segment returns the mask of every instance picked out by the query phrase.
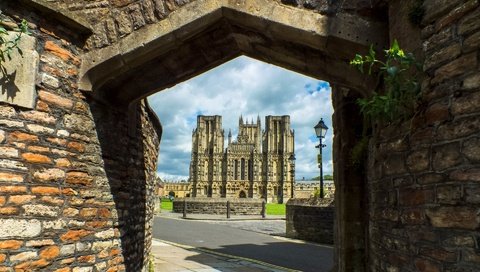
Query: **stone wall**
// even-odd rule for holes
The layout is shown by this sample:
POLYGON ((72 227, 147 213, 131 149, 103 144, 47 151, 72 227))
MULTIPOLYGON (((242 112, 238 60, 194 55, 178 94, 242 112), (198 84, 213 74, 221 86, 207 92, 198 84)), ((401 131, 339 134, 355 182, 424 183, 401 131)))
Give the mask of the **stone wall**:
MULTIPOLYGON (((420 111, 411 122, 380 128, 370 145, 369 190, 370 221, 369 226, 369 271, 478 271, 480 264, 480 182, 480 137, 480 68, 479 64, 480 28, 480 12, 479 1, 456 1, 426 0, 423 5, 426 12, 420 27, 419 40, 405 42, 415 48, 415 44, 422 45, 420 55, 424 56, 425 78, 422 85, 423 101, 420 111)), ((392 1, 391 17, 396 16, 397 23, 410 24, 398 5, 404 5, 403 1, 392 1)), ((392 24, 391 37, 397 37, 401 44, 408 34, 397 30, 398 24, 392 24)))
POLYGON ((319 201, 316 199, 290 199, 286 204, 286 236, 289 238, 299 239, 326 244, 334 244, 334 214, 333 199, 323 199, 323 201, 319 201))
POLYGON ((187 207, 187 213, 202 214, 210 214, 227 215, 227 201, 231 202, 230 203, 230 213, 233 215, 261 215, 262 210, 262 206, 263 200, 259 199, 239 199, 217 198, 178 198, 173 201, 173 211, 177 213, 183 213, 184 205, 184 201, 186 201, 187 207))

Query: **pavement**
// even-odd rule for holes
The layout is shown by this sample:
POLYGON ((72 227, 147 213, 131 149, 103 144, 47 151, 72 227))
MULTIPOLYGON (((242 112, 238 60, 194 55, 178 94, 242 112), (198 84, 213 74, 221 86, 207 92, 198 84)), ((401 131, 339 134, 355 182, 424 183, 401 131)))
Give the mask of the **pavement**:
MULTIPOLYGON (((152 253, 155 266, 155 272, 180 272, 188 271, 207 272, 221 271, 224 272, 266 272, 297 271, 262 262, 257 260, 240 257, 217 252, 202 248, 196 248, 191 246, 178 244, 153 238, 152 247, 152 253)), ((222 215, 194 214, 188 214, 187 218, 183 218, 182 214, 167 212, 163 212, 157 216, 162 217, 172 218, 180 220, 198 220, 205 221, 216 224, 233 224, 243 222, 239 228, 258 232, 267 233, 271 235, 284 234, 283 231, 279 225, 286 225, 278 221, 284 220, 285 216, 268 216, 265 218, 258 216, 239 215, 233 216, 229 219, 222 215), (259 224, 248 224, 248 221, 257 221, 259 220, 264 221, 263 228, 253 227, 259 224), (264 227, 269 225, 270 220, 270 227, 264 227)))

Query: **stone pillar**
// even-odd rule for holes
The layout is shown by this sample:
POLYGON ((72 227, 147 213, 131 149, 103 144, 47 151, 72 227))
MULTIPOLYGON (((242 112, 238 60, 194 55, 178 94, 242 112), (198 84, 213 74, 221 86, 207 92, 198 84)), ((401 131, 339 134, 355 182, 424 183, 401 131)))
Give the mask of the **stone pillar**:
POLYGON ((356 101, 358 94, 346 88, 339 86, 332 86, 332 99, 334 108, 333 123, 334 134, 333 153, 333 159, 336 191, 335 198, 335 262, 337 266, 336 271, 366 271, 365 263, 366 253, 366 232, 368 224, 367 215, 368 215, 366 193, 366 186, 365 171, 363 166, 357 167, 353 167, 351 160, 351 151, 356 143, 361 137, 362 131, 363 119, 360 114, 356 101))

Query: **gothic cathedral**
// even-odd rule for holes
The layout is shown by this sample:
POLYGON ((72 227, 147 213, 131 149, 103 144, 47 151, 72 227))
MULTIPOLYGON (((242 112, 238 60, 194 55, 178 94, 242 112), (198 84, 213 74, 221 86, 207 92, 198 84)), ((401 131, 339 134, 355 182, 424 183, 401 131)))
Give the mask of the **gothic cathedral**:
POLYGON ((294 180, 294 167, 292 159, 294 155, 294 131, 290 129, 290 119, 289 115, 279 116, 265 116, 266 128, 262 132, 260 118, 256 117, 258 122, 244 123, 243 118, 239 118, 239 130, 237 140, 232 142, 231 130, 228 135, 228 146, 224 150, 224 131, 222 127, 222 117, 217 115, 213 116, 205 116, 199 115, 197 119, 197 128, 192 131, 192 150, 190 168, 190 182, 193 197, 264 198, 267 202, 284 203, 293 196, 294 180))

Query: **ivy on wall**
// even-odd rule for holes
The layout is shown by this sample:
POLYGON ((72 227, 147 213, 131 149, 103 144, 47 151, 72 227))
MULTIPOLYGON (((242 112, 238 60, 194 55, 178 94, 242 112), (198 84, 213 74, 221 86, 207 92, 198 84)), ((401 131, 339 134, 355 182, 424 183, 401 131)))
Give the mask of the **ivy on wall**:
POLYGON ((6 75, 7 72, 4 66, 4 64, 7 60, 10 61, 12 60, 12 53, 16 50, 21 56, 23 53, 19 47, 19 43, 23 35, 29 35, 28 26, 26 20, 22 20, 22 21, 14 31, 19 33, 12 39, 9 38, 9 34, 7 30, 3 25, 3 21, 0 17, 0 68, 2 75, 6 75))

